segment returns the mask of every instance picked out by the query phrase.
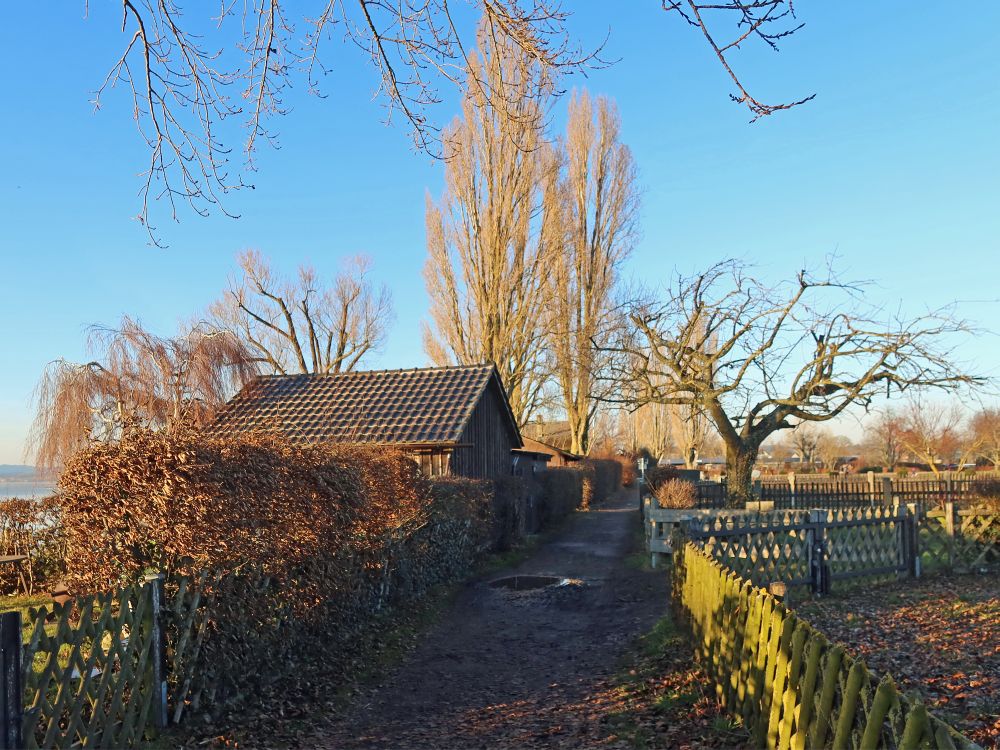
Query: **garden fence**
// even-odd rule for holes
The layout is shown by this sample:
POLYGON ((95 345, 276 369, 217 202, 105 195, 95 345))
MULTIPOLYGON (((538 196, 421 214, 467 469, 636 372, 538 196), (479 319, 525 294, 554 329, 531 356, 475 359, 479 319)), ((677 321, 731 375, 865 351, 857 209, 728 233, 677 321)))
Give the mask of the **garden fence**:
POLYGON ((787 586, 807 586, 815 593, 827 593, 835 583, 859 578, 870 579, 920 575, 926 573, 978 571, 1000 566, 1000 514, 988 508, 967 508, 947 501, 943 508, 928 509, 918 504, 851 508, 835 510, 771 510, 768 503, 750 504, 745 510, 662 509, 650 497, 644 500, 644 523, 648 548, 655 567, 659 557, 673 552, 672 534, 678 530, 719 560, 759 586, 781 581, 787 586))
POLYGON ((730 715, 742 721, 751 734, 751 746, 800 750, 807 748, 930 748, 970 750, 977 746, 931 714, 922 704, 899 693, 890 675, 876 682, 863 661, 852 657, 790 611, 772 595, 722 565, 694 543, 678 544, 673 567, 673 597, 678 616, 688 624, 695 640, 696 658, 715 683, 718 699, 730 715))
MULTIPOLYGON (((786 477, 766 477, 754 483, 754 494, 762 501, 773 502, 776 509, 804 509, 817 508, 834 510, 863 506, 891 506, 895 502, 907 504, 917 503, 927 507, 942 506, 946 502, 964 503, 974 499, 983 479, 964 476, 935 479, 915 479, 869 473, 849 477, 828 477, 790 474, 786 477)), ((699 508, 724 508, 728 497, 726 481, 718 482, 698 482, 697 489, 699 508)))

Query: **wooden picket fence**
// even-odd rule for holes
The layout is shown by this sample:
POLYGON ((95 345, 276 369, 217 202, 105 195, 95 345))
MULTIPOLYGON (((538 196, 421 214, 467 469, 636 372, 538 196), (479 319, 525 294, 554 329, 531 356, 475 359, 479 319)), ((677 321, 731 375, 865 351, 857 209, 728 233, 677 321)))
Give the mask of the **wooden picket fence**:
MULTIPOLYGON (((833 477, 791 474, 784 477, 764 477, 755 483, 754 492, 760 500, 773 502, 776 509, 804 509, 817 508, 834 510, 854 507, 917 503, 927 507, 943 506, 945 502, 965 503, 976 497, 977 484, 984 481, 984 474, 971 478, 965 475, 949 476, 939 479, 916 479, 870 473, 833 477)), ((698 508, 722 508, 726 506, 727 490, 724 482, 698 482, 698 508)))
POLYGON ((730 715, 742 721, 751 733, 751 746, 795 750, 810 748, 931 748, 969 750, 977 746, 915 702, 899 693, 890 675, 877 682, 862 661, 851 656, 783 606, 774 596, 728 569, 690 541, 677 546, 673 568, 673 599, 679 617, 688 624, 694 637, 697 659, 715 683, 718 699, 730 715))

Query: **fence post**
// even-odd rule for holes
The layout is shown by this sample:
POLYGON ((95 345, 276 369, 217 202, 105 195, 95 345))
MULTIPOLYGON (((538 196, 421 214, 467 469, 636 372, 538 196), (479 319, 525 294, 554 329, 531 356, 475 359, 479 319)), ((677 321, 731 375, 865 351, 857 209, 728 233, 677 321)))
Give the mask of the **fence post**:
POLYGON ((874 507, 877 498, 875 480, 875 475, 873 471, 869 470, 867 474, 871 505, 874 507))
POLYGON ((152 687, 154 696, 151 707, 153 723, 156 728, 161 729, 168 727, 166 664, 166 654, 162 615, 164 574, 150 574, 145 579, 149 591, 150 601, 148 620, 151 641, 150 648, 150 657, 152 668, 152 687))
POLYGON ((827 511, 814 509, 809 511, 809 526, 806 534, 807 554, 810 576, 810 587, 813 593, 820 595, 828 594, 830 589, 829 570, 827 555, 826 522, 827 511))
POLYGON ((21 681, 22 642, 21 631, 21 611, 11 611, 0 614, 0 670, 3 682, 2 707, 0 711, 0 731, 2 731, 2 747, 6 750, 12 750, 24 747, 22 732, 23 716, 23 691, 21 681))
POLYGON ((912 576, 916 578, 920 577, 922 572, 921 567, 921 558, 919 546, 919 527, 921 520, 920 506, 916 503, 908 503, 907 507, 909 511, 909 529, 911 540, 911 548, 913 557, 912 576))
POLYGON ((893 489, 891 477, 882 477, 882 502, 884 506, 892 506, 893 489))
POLYGON ((949 572, 953 572, 955 564, 955 534, 954 511, 954 503, 949 500, 945 504, 945 528, 947 536, 948 564, 949 572))

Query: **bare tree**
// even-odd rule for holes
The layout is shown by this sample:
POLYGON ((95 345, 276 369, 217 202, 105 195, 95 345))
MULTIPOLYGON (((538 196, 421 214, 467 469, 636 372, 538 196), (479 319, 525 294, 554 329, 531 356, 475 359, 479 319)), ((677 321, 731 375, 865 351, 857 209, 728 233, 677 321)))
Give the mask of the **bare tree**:
POLYGON ((879 414, 875 420, 866 431, 866 441, 869 448, 878 459, 885 471, 893 471, 900 460, 903 449, 902 435, 903 429, 901 420, 896 412, 891 409, 886 409, 879 414))
POLYGON ((552 89, 535 59, 511 39, 483 28, 480 32, 481 53, 470 57, 470 76, 491 81, 505 80, 508 90, 520 92, 505 110, 497 110, 476 86, 470 86, 463 102, 462 115, 446 131, 445 193, 436 205, 428 198, 426 215, 428 259, 424 269, 433 326, 425 326, 425 349, 435 364, 492 362, 497 366, 510 397, 512 410, 521 425, 538 410, 548 372, 543 333, 545 294, 544 274, 561 235, 558 214, 558 163, 554 150, 541 138, 552 89))
POLYGON ((978 446, 974 441, 968 441, 963 433, 963 414, 956 405, 926 401, 914 396, 908 402, 901 415, 900 442, 919 462, 927 464, 936 477, 940 477, 942 467, 956 461, 961 466, 969 458, 976 455, 978 446))
POLYGON ((248 346, 264 369, 276 373, 332 373, 351 370, 363 362, 365 356, 380 349, 393 316, 390 292, 384 285, 377 287, 369 278, 371 260, 364 256, 349 258, 330 286, 321 284, 313 267, 301 266, 294 281, 277 276, 263 257, 255 251, 247 251, 238 256, 240 275, 231 281, 229 290, 208 311, 216 328, 231 331, 248 346))
POLYGON ((778 43, 801 29, 805 24, 797 22, 793 0, 728 0, 704 2, 693 0, 661 0, 664 10, 679 14, 688 24, 700 30, 724 69, 735 85, 738 93, 729 95, 733 101, 745 105, 753 115, 753 121, 778 111, 790 109, 814 99, 815 94, 794 101, 777 104, 766 104, 752 96, 732 67, 729 57, 745 43, 756 39, 777 53, 778 43), (723 41, 718 41, 718 35, 707 17, 713 13, 735 19, 735 32, 723 41))
MULTIPOLYGON (((151 198, 164 198, 177 218, 177 202, 187 202, 203 216, 230 191, 244 186, 242 174, 250 168, 258 141, 274 142, 270 119, 288 112, 283 100, 288 89, 301 81, 311 92, 320 93, 320 79, 326 72, 323 46, 336 32, 369 59, 378 77, 376 93, 385 99, 389 120, 398 112, 408 124, 416 147, 436 154, 438 130, 427 110, 439 100, 440 83, 466 84, 467 40, 454 21, 452 5, 468 4, 481 11, 486 27, 507 37, 551 75, 601 64, 597 50, 587 54, 571 43, 565 27, 569 14, 554 0, 402 0, 393 3, 365 0, 351 4, 330 0, 321 0, 303 13, 286 0, 256 0, 250 3, 222 3, 214 19, 172 0, 121 0, 124 47, 98 88, 94 103, 98 108, 110 89, 121 86, 129 93, 132 113, 149 153, 139 217, 158 241, 149 223, 151 198), (232 121, 244 129, 243 164, 232 164, 232 121), (204 32, 205 22, 212 22, 208 36, 204 32)), ((504 109, 510 94, 503 80, 471 79, 495 108, 504 109)))
POLYGON ((35 391, 36 414, 29 442, 38 465, 53 468, 61 465, 71 454, 93 440, 116 440, 129 427, 169 429, 181 424, 203 425, 219 407, 258 372, 252 353, 232 334, 197 325, 172 338, 161 338, 147 331, 139 322, 126 316, 118 329, 92 327, 87 346, 96 359, 81 365, 60 360, 47 367, 35 391))
POLYGON ((887 315, 863 302, 858 286, 839 283, 831 276, 816 278, 802 270, 793 282, 771 286, 752 276, 746 263, 727 260, 694 277, 678 277, 662 302, 637 305, 630 316, 634 328, 618 343, 617 377, 639 403, 650 402, 698 406, 711 418, 726 447, 731 502, 740 503, 751 496, 752 469, 762 442, 770 435, 804 421, 820 422, 832 419, 853 404, 867 405, 873 397, 894 387, 910 392, 933 388, 951 390, 979 381, 957 366, 947 342, 968 328, 944 311, 908 319, 887 315), (715 345, 706 347, 707 337, 714 337, 715 345))
POLYGON ((668 408, 670 421, 670 432, 673 443, 680 452, 686 468, 691 469, 697 468, 699 459, 703 454, 706 443, 710 436, 711 430, 710 422, 696 405, 688 404, 669 404, 668 408))
MULTIPOLYGON (((298 85, 322 97, 321 79, 329 72, 328 41, 338 36, 372 64, 376 93, 386 104, 388 122, 398 115, 408 126, 416 148, 441 156, 440 130, 431 111, 441 98, 442 85, 472 86, 500 112, 517 102, 519 93, 505 81, 467 76, 470 35, 461 30, 465 5, 480 13, 489 32, 508 37, 551 78, 608 64, 600 58, 602 45, 586 52, 573 42, 568 31, 570 15, 557 0, 359 0, 355 3, 320 0, 305 10, 287 0, 223 3, 212 11, 184 6, 176 0, 120 0, 122 43, 93 99, 98 109, 113 88, 125 89, 132 117, 149 154, 142 175, 140 218, 155 245, 161 242, 151 222, 151 202, 164 199, 176 221, 179 204, 187 203, 201 216, 215 209, 228 213, 223 203, 227 193, 245 187, 257 145, 277 142, 271 120, 290 111, 284 100, 289 89, 298 85), (242 149, 233 147, 242 138, 242 149)), ((738 89, 733 99, 746 105, 756 118, 803 103, 813 97, 778 105, 765 104, 751 95, 729 63, 732 52, 754 39, 777 51, 777 44, 802 27, 794 21, 793 0, 727 0, 721 3, 661 0, 663 9, 682 18, 703 35, 738 89), (736 35, 722 43, 717 41, 712 14, 736 19, 736 35)))
POLYGON ((636 237, 639 199, 636 168, 629 148, 620 142, 620 119, 615 105, 605 97, 598 97, 595 104, 586 91, 571 98, 564 148, 564 170, 560 186, 558 219, 562 229, 563 249, 552 254, 550 266, 546 269, 548 308, 547 341, 570 430, 573 453, 589 453, 591 424, 600 401, 598 374, 606 365, 607 355, 602 349, 611 336, 613 295, 621 266, 631 251, 636 237))
POLYGON ((632 422, 635 439, 634 454, 645 448, 657 460, 666 458, 673 446, 670 419, 670 406, 656 403, 645 403, 635 409, 632 415, 632 422))
POLYGON ((850 440, 846 436, 834 434, 830 430, 824 429, 819 432, 819 438, 816 450, 816 454, 826 472, 832 472, 836 471, 841 460, 849 455, 853 447, 850 440))
POLYGON ((978 446, 978 455, 990 463, 995 470, 1000 469, 1000 409, 992 408, 984 408, 973 415, 970 421, 970 432, 974 441, 978 446))
POLYGON ((815 463, 822 436, 820 432, 812 425, 808 423, 799 423, 791 432, 789 436, 789 443, 799 458, 799 466, 812 472, 815 468, 815 463))

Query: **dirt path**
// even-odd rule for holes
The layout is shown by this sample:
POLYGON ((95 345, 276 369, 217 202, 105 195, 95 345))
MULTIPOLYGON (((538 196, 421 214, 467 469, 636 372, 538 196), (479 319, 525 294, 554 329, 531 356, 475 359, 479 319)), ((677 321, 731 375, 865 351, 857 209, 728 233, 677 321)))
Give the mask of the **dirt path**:
POLYGON ((586 712, 606 686, 629 642, 652 626, 667 609, 666 576, 625 564, 636 540, 637 511, 634 489, 593 511, 579 514, 520 566, 466 586, 448 612, 401 665, 367 693, 360 694, 346 716, 321 727, 315 745, 328 748, 501 748, 592 746, 601 734, 597 722, 588 720, 586 712), (489 582, 508 575, 552 575, 571 580, 563 585, 518 592, 490 587, 489 582))

